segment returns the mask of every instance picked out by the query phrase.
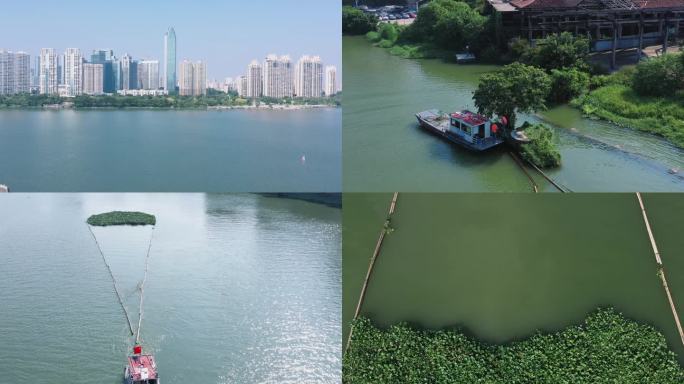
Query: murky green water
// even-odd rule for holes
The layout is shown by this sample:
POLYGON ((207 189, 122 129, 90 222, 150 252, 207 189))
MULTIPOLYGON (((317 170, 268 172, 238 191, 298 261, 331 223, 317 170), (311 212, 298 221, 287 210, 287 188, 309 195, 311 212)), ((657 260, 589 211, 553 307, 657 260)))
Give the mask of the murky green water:
MULTIPOLYGON (((481 74, 497 68, 493 66, 475 65, 460 66, 435 60, 407 60, 392 56, 384 49, 374 48, 361 37, 344 37, 343 56, 346 75, 344 80, 343 141, 344 148, 343 171, 345 191, 367 192, 406 191, 530 191, 530 186, 526 177, 504 150, 483 154, 472 154, 421 130, 413 117, 416 112, 432 108, 453 110, 465 107, 473 108, 472 93, 481 74)), ((568 107, 559 107, 546 112, 540 116, 555 126, 564 166, 548 173, 574 191, 684 191, 684 177, 667 173, 670 168, 684 169, 684 152, 657 137, 605 123, 583 118, 578 111, 568 107)), ((543 190, 554 191, 553 187, 539 176, 537 182, 543 190)), ((520 116, 520 120, 538 120, 532 116, 520 116)))
MULTIPOLYGON (((684 364, 684 353, 664 291, 656 274, 656 265, 635 194, 574 194, 570 195, 484 194, 400 194, 392 225, 395 230, 387 236, 373 273, 361 313, 381 326, 387 326, 404 320, 431 329, 459 326, 479 339, 492 343, 503 343, 529 336, 537 330, 552 331, 580 322, 598 306, 612 306, 629 317, 655 326, 666 335, 670 346, 684 364)), ((345 341, 369 261, 390 201, 389 195, 347 194, 344 201, 344 308, 345 341)), ((673 195, 645 195, 646 209, 653 212, 651 220, 677 303, 684 304, 684 273, 681 258, 684 205, 684 197, 673 195)))
MULTIPOLYGON (((341 379, 340 345, 341 269, 340 210, 306 202, 249 195, 101 194, 9 194, 0 198, 0 381, 4 383, 121 383, 124 362, 132 342, 108 274, 84 221, 90 214, 117 209, 146 211, 157 215, 145 293, 145 315, 141 334, 144 346, 156 356, 163 383, 338 383, 341 379)), ((137 285, 142 279, 145 255, 151 229, 139 227, 96 228, 95 231, 132 315, 137 319, 137 285)))

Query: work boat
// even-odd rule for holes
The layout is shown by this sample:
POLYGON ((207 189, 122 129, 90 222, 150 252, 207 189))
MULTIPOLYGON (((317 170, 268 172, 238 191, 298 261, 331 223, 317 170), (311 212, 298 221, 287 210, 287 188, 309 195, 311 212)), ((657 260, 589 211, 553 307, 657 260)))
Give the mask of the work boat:
POLYGON ((153 355, 143 354, 141 345, 134 346, 133 355, 128 357, 128 363, 124 371, 124 376, 125 384, 160 384, 156 363, 153 355))
POLYGON ((504 127, 502 123, 492 121, 486 117, 467 110, 447 114, 435 109, 425 111, 415 114, 422 128, 439 135, 452 142, 474 151, 483 151, 504 143, 505 139, 504 127))

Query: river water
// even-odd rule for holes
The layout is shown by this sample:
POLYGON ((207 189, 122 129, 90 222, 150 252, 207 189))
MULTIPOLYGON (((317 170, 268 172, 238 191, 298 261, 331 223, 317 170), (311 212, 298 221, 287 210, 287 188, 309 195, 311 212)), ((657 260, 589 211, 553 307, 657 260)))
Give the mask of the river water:
MULTIPOLYGON (((405 321, 424 328, 461 327, 470 335, 488 343, 504 343, 528 337, 536 331, 555 331, 580 322, 598 307, 614 307, 631 319, 654 326, 666 336, 669 345, 684 365, 684 351, 664 290, 656 273, 657 267, 635 194, 421 194, 400 194, 392 223, 393 232, 387 235, 374 267, 361 312, 382 327, 405 321)), ((384 222, 391 198, 390 194, 344 194, 344 334, 345 340, 377 238, 384 222)), ((684 308, 684 264, 681 259, 684 223, 684 197, 678 194, 645 194, 643 198, 663 261, 672 293, 678 308, 684 308)))
MULTIPOLYGON (((344 190, 360 192, 413 191, 530 191, 530 183, 504 149, 484 154, 472 154, 420 129, 414 117, 415 112, 433 108, 450 111, 466 107, 473 108, 472 93, 477 86, 479 76, 497 67, 484 65, 455 65, 436 60, 407 60, 390 55, 387 50, 373 47, 362 37, 343 37, 343 56, 346 75, 344 81, 345 102, 343 112, 344 190)), ((671 168, 684 170, 684 151, 655 136, 582 117, 580 112, 566 105, 546 111, 539 116, 519 115, 519 122, 545 120, 555 128, 563 163, 561 168, 547 172, 556 180, 574 191, 684 191, 684 177, 668 173, 671 168)), ((553 186, 540 177, 534 177, 543 191, 554 191, 553 186)))
MULTIPOLYGON (((157 215, 145 292, 145 313, 141 335, 145 349, 155 354, 163 383, 338 383, 341 379, 341 235, 340 210, 307 202, 250 195, 154 194, 11 194, 0 198, 0 373, 2 383, 121 383, 124 361, 132 346, 123 312, 114 293, 111 280, 85 223, 87 216, 116 209, 145 211, 157 215)), ((137 324, 138 294, 151 227, 93 228, 117 279, 126 303, 137 324)))
POLYGON ((291 111, 163 111, 139 110, 48 111, 10 110, 0 111, 0 184, 7 184, 13 191, 40 192, 275 192, 339 192, 341 187, 341 111, 337 109, 291 111))

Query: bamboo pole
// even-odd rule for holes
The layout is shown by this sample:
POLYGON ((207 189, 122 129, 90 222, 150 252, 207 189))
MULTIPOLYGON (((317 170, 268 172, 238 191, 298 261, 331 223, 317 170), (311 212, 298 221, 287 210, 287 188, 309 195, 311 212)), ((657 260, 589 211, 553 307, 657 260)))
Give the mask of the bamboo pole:
POLYGON ((525 168, 524 165, 518 157, 511 151, 508 152, 511 157, 512 157, 514 161, 520 168, 525 174, 528 178, 535 193, 538 193, 538 187, 536 183, 532 177, 529 173, 525 168))
MULTIPOLYGON (((387 228, 383 226, 372 255, 359 298, 354 315, 353 320, 357 319, 360 312, 371 275, 378 255, 379 255, 383 241, 387 232, 387 228)), ((388 217, 386 223, 391 219, 391 215, 395 212, 398 195, 398 192, 394 192, 388 213, 388 217)), ((349 333, 345 347, 345 351, 349 348, 353 333, 353 326, 352 326, 349 333)))
POLYGON ((666 279, 664 267, 652 232, 646 211, 640 194, 638 191, 636 194, 640 207, 649 238, 656 261, 659 267, 658 273, 665 291, 675 323, 683 346, 684 344, 684 332, 677 312, 675 304, 673 299, 666 279))

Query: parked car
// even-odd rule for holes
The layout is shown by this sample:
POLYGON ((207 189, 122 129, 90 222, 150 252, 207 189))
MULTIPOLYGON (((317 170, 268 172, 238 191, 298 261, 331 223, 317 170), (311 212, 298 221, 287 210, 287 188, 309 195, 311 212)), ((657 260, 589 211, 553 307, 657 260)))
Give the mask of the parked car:
POLYGON ((392 14, 390 16, 389 14, 389 19, 392 20, 396 20, 396 16, 392 14))
POLYGON ((409 19, 409 15, 407 13, 403 13, 405 14, 402 14, 402 19, 409 19))
POLYGON ((416 13, 410 12, 412 13, 409 13, 410 18, 416 18, 417 14, 416 16, 416 13))

